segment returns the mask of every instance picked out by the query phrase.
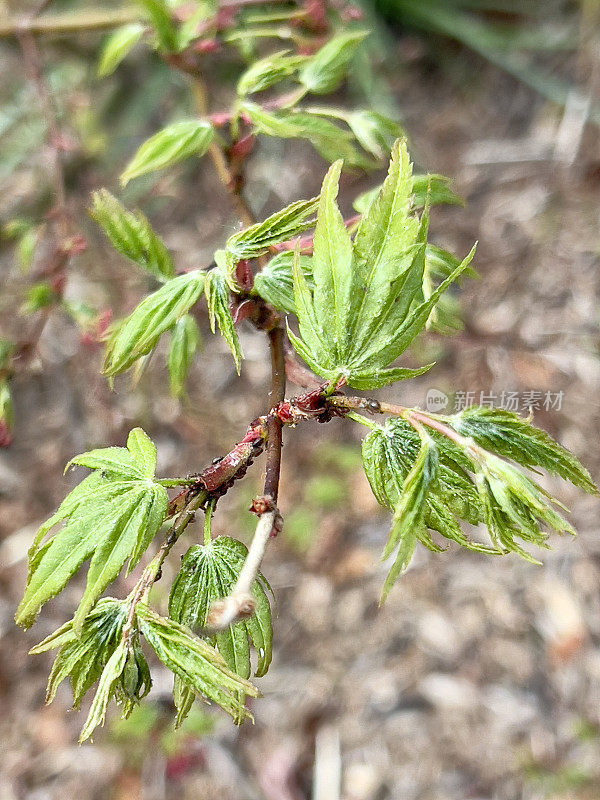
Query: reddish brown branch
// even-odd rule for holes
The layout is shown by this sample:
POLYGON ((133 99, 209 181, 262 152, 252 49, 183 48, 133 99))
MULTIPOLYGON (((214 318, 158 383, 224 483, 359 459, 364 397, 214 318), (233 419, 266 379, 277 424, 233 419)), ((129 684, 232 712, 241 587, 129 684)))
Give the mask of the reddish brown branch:
MULTIPOLYGON (((281 464, 282 444, 282 420, 271 412, 267 418, 267 445, 264 495, 271 498, 274 504, 277 503, 281 464)), ((269 402, 272 409, 284 401, 286 385, 285 361, 283 345, 284 337, 284 330, 278 325, 268 333, 269 338, 271 362, 271 386, 269 394, 269 402)))

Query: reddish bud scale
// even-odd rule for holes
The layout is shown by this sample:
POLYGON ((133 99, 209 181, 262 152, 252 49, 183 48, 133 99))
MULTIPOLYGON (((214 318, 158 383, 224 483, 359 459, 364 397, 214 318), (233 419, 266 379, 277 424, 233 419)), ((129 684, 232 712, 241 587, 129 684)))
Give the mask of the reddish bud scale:
POLYGON ((273 500, 273 498, 267 495, 261 495, 254 498, 249 509, 250 511, 258 516, 260 516, 270 511, 276 510, 273 500))
POLYGON ((235 326, 239 325, 243 320, 253 316, 257 307, 255 300, 247 299, 241 302, 231 306, 232 319, 235 326))
POLYGON ((283 529, 283 518, 278 511, 275 516, 272 528, 270 534, 270 538, 275 538, 283 529))
POLYGON ((325 2, 322 0, 308 0, 304 4, 304 10, 306 23, 315 31, 326 31, 328 26, 327 23, 327 11, 325 2))
POLYGON ((12 437, 9 429, 7 424, 5 420, 0 420, 0 448, 2 448, 10 446, 12 442, 12 437))
POLYGON ((236 269, 236 280, 243 291, 248 292, 253 288, 253 276, 249 260, 244 259, 237 262, 236 269))
POLYGON ((209 119, 212 125, 216 127, 221 127, 225 125, 230 122, 231 118, 231 114, 228 112, 217 112, 210 115, 209 119))
POLYGON ((77 255, 87 250, 88 244, 87 240, 81 235, 76 235, 69 238, 64 242, 62 243, 61 248, 62 252, 66 255, 71 256, 77 255))
POLYGON ((236 141, 229 149, 229 155, 232 160, 241 161, 247 157, 253 150, 256 139, 253 134, 249 134, 236 141))
POLYGON ((50 285, 54 293, 59 297, 63 294, 66 284, 66 275, 62 272, 55 275, 51 278, 50 285))
POLYGON ((197 42, 196 42, 193 49, 200 54, 207 54, 216 52, 220 50, 221 46, 219 42, 215 39, 203 39, 197 42))

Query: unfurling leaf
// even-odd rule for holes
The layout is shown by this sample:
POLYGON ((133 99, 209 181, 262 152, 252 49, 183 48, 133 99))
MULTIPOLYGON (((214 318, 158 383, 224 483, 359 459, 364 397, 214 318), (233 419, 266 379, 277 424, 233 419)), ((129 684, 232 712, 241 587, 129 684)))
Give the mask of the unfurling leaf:
POLYGON ((136 565, 161 526, 167 514, 168 499, 165 488, 153 480, 156 457, 154 445, 141 429, 134 429, 128 436, 127 448, 108 448, 91 451, 73 459, 71 463, 86 466, 94 471, 67 496, 57 511, 39 529, 31 549, 29 559, 29 574, 25 593, 16 614, 17 623, 26 627, 32 625, 41 606, 61 591, 85 560, 91 558, 85 590, 73 623, 76 632, 80 632, 86 617, 108 585, 116 578, 125 563, 129 558, 129 571, 136 565), (65 524, 42 544, 44 538, 60 521, 65 524))
POLYGON ((198 300, 204 288, 205 274, 200 271, 193 271, 171 279, 155 292, 144 299, 131 314, 119 323, 113 330, 107 343, 104 366, 104 373, 109 377, 119 374, 130 367, 141 357, 153 350, 162 334, 173 327, 178 320, 183 317, 198 300))
POLYGON ((248 115, 252 122, 256 133, 279 138, 297 138, 306 140, 327 162, 332 163, 338 159, 343 159, 345 166, 368 169, 373 167, 373 161, 362 154, 354 145, 354 137, 351 132, 337 125, 322 115, 319 109, 312 109, 308 111, 292 110, 268 111, 253 103, 246 101, 243 107, 244 112, 248 115))
MULTIPOLYGON (((422 208, 426 205, 432 206, 445 204, 450 205, 464 205, 464 200, 450 189, 451 179, 441 175, 431 174, 414 175, 412 187, 413 197, 412 204, 415 209, 422 208)), ((378 196, 382 187, 378 186, 359 195, 353 202, 353 208, 360 214, 365 214, 369 207, 378 196)))
POLYGON ((193 155, 201 156, 206 153, 214 137, 214 130, 211 124, 207 121, 199 119, 191 119, 181 121, 171 124, 154 135, 141 145, 121 176, 121 182, 124 187, 131 179, 175 164, 193 155))
MULTIPOLYGON (((229 290, 223 264, 206 273, 205 293, 206 297, 210 323, 212 332, 215 333, 217 324, 220 332, 226 341, 232 353, 238 374, 239 374, 243 355, 229 306, 229 290)), ((215 257, 219 264, 218 253, 215 257)))
POLYGON ((99 682, 88 716, 80 734, 79 743, 86 741, 92 734, 95 728, 104 724, 107 708, 109 703, 116 691, 118 683, 121 678, 127 658, 127 651, 124 643, 120 643, 114 651, 102 671, 99 682))
POLYGON ((399 574, 405 570, 410 562, 417 540, 424 527, 424 520, 427 507, 426 502, 427 496, 437 477, 439 459, 437 449, 431 437, 423 430, 420 452, 411 469, 402 484, 395 509, 391 532, 383 554, 384 559, 388 557, 398 548, 396 559, 385 581, 382 594, 383 603, 399 574))
POLYGON ((194 356, 201 342, 200 333, 197 324, 191 315, 187 314, 174 325, 171 331, 171 338, 167 364, 169 373, 171 394, 175 397, 181 397, 185 391, 185 382, 194 356))
POLYGON ((185 686, 190 688, 196 695, 211 700, 232 716, 236 722, 240 722, 250 714, 240 699, 246 696, 256 697, 260 694, 253 684, 233 672, 228 668, 219 652, 184 626, 172 619, 161 617, 143 604, 137 606, 137 619, 140 631, 159 659, 185 686))
POLYGON ((485 449, 528 467, 540 467, 551 473, 559 476, 591 494, 598 494, 598 490, 594 484, 588 472, 570 452, 552 439, 547 432, 533 426, 529 420, 514 413, 500 408, 471 407, 447 419, 448 423, 461 434, 472 439, 485 449))
MULTIPOLYGON (((247 549, 243 543, 228 537, 218 537, 205 546, 196 545, 191 547, 183 558, 180 571, 172 587, 169 603, 169 616, 199 633, 205 628, 210 607, 213 602, 229 595, 238 577, 247 555, 247 549)), ((229 668, 244 678, 248 678, 251 672, 249 643, 253 645, 258 655, 255 675, 261 677, 267 672, 272 656, 272 631, 270 606, 265 590, 267 583, 260 573, 252 586, 252 593, 257 606, 253 615, 216 634, 213 641, 229 668)))
POLYGON ((118 28, 108 36, 102 48, 97 71, 98 77, 105 77, 113 73, 118 66, 129 53, 141 38, 145 30, 144 26, 138 23, 131 23, 118 28))
MULTIPOLYGON (((294 299, 293 274, 294 251, 284 251, 274 256, 261 270, 254 278, 253 288, 256 293, 276 309, 291 314, 297 314, 294 299)), ((307 256, 299 255, 299 265, 310 288, 314 290, 314 284, 312 278, 312 259, 307 256)))
POLYGON ((511 458, 521 466, 540 466, 597 495, 597 490, 587 472, 571 454, 526 420, 504 410, 473 407, 451 417, 420 414, 433 420, 435 429, 427 428, 427 454, 419 434, 424 428, 401 419, 388 420, 384 427, 375 426, 362 443, 363 466, 378 503, 394 511, 394 524, 385 554, 389 554, 397 543, 399 555, 384 589, 384 596, 414 549, 413 538, 435 552, 440 549, 432 540, 426 529, 435 531, 469 549, 491 554, 516 553, 528 560, 537 563, 518 541, 546 548, 547 534, 540 528, 542 524, 553 531, 574 533, 573 529, 552 506, 552 498, 516 466, 501 459, 495 453, 511 458), (460 519, 475 525, 482 522, 487 526, 493 547, 468 540, 459 525, 460 519), (448 429, 450 436, 443 434, 444 427, 448 429), (451 429, 462 434, 458 439, 451 429))
POLYGON ((160 280, 172 278, 174 274, 174 266, 167 249, 162 241, 154 232, 148 220, 140 211, 130 212, 112 195, 107 190, 103 189, 92 194, 91 215, 102 228, 115 249, 160 280))
POLYGON ((348 64, 354 56, 358 48, 367 35, 368 31, 355 31, 336 35, 321 48, 315 55, 310 58, 300 72, 299 79, 309 92, 316 94, 327 94, 333 92, 344 78, 348 64))
POLYGON ((226 247, 227 252, 236 260, 255 258, 267 252, 270 247, 296 237, 315 224, 315 215, 319 201, 318 197, 308 200, 295 202, 270 216, 262 222, 257 223, 233 235, 227 240, 226 247))
POLYGON ((51 703, 61 682, 69 676, 73 695, 73 706, 78 708, 83 697, 98 679, 104 667, 120 641, 122 629, 127 615, 127 607, 126 602, 110 598, 101 599, 86 618, 78 635, 72 619, 29 651, 34 655, 59 647, 48 681, 46 696, 46 703, 51 703))
POLYGON ((257 61, 247 69, 238 81, 237 90, 238 94, 242 96, 265 90, 287 78, 294 75, 306 60, 307 56, 289 55, 289 51, 279 51, 257 61))
MULTIPOLYGON (((396 122, 390 118, 371 110, 348 111, 332 108, 316 108, 306 109, 311 115, 330 117, 344 121, 348 126, 363 149, 378 161, 388 154, 392 145, 402 134, 402 127, 396 122)), ((379 189, 364 193, 361 197, 366 197, 379 189)), ((336 157, 344 158, 344 154, 340 154, 336 157)))
POLYGON ((178 48, 178 34, 176 26, 172 17, 172 10, 171 5, 168 0, 137 0, 138 4, 142 6, 146 11, 153 29, 155 33, 158 46, 161 51, 169 53, 177 52, 178 48))

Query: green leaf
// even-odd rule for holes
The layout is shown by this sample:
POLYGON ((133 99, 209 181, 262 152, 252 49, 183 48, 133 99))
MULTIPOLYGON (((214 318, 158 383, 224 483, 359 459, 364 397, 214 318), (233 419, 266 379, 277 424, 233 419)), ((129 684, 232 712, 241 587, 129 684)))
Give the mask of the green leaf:
MULTIPOLYGON (((461 530, 457 520, 464 520, 474 525, 485 518, 477 488, 467 471, 475 472, 477 468, 470 457, 444 436, 430 432, 438 452, 437 481, 429 487, 424 516, 425 526, 468 549, 486 553, 498 553, 498 550, 469 540, 461 530)), ((398 505, 402 486, 419 455, 421 444, 419 434, 411 425, 403 420, 387 420, 383 428, 376 426, 363 441, 362 454, 365 471, 374 494, 381 505, 393 511, 398 505)), ((416 537, 429 548, 430 541, 422 529, 416 537)))
POLYGON ((336 35, 323 46, 305 65, 300 72, 299 79, 309 92, 316 94, 327 94, 333 92, 344 78, 348 64, 354 56, 359 46, 367 35, 368 31, 354 31, 336 35))
POLYGON ((368 371, 364 373, 353 372, 351 377, 352 387, 361 390, 376 389, 399 381, 413 378, 422 375, 434 366, 434 362, 422 367, 414 369, 406 368, 395 368, 379 370, 376 373, 372 371, 368 371))
POLYGON ((181 397, 185 391, 185 383, 193 358, 201 343, 201 337, 197 324, 192 316, 188 314, 179 320, 171 330, 171 338, 167 364, 169 373, 171 394, 175 397, 181 397))
POLYGON ((421 432, 421 445, 419 453, 409 472, 403 482, 395 508, 393 522, 389 537, 383 553, 383 559, 388 558, 403 537, 413 531, 423 527, 426 508, 427 494, 437 478, 439 459, 438 451, 434 441, 426 432, 421 432))
POLYGON ((129 53, 141 38, 145 30, 144 26, 138 23, 131 23, 118 28, 108 36, 103 45, 99 60, 97 72, 99 78, 105 77, 113 73, 118 66, 129 53))
POLYGON ((165 488, 153 480, 156 455, 155 447, 141 429, 133 429, 128 438, 128 448, 106 448, 78 456, 71 463, 81 464, 96 470, 67 496, 55 514, 40 527, 30 551, 30 569, 25 593, 16 614, 17 623, 26 627, 32 625, 41 606, 61 591, 85 560, 91 558, 87 576, 86 587, 74 620, 75 631, 80 631, 87 615, 105 589, 117 576, 129 558, 129 571, 136 565, 161 526, 167 514, 168 500, 165 488), (41 540, 60 522, 65 523, 40 547, 41 540))
POLYGON ((472 407, 448 419, 451 426, 463 435, 471 438, 485 449, 528 467, 541 467, 550 473, 557 475, 590 493, 597 495, 598 491, 588 472, 568 450, 557 443, 544 431, 533 426, 529 420, 511 412, 500 408, 472 407))
POLYGON ((166 0, 137 0, 138 4, 144 8, 156 35, 157 42, 160 50, 164 52, 171 53, 177 52, 178 48, 178 32, 172 16, 170 3, 166 0))
POLYGON ((428 212, 424 212, 420 221, 410 215, 412 180, 411 166, 405 144, 399 141, 394 147, 388 176, 376 201, 372 203, 362 220, 353 244, 336 203, 341 164, 334 164, 325 178, 321 192, 312 258, 314 290, 310 288, 300 270, 294 270, 295 301, 302 345, 292 333, 289 338, 299 354, 316 373, 332 382, 343 376, 350 387, 372 388, 423 372, 400 368, 390 371, 385 370, 409 345, 426 323, 441 295, 468 266, 473 255, 473 250, 424 301, 411 310, 414 301, 422 291, 428 226, 428 212))
POLYGON ((121 678, 127 659, 127 650, 124 643, 120 643, 113 653, 103 669, 95 696, 85 723, 81 731, 79 739, 80 744, 87 740, 92 734, 96 727, 104 724, 107 707, 117 688, 118 683, 121 678))
POLYGON ((297 138, 307 140, 316 151, 330 163, 342 158, 346 167, 369 168, 373 166, 373 162, 357 150, 353 143, 355 138, 349 131, 342 128, 320 115, 319 110, 315 109, 306 112, 297 110, 284 110, 273 112, 266 111, 256 104, 246 101, 242 109, 250 118, 257 133, 279 138, 297 138))
POLYGON ((540 529, 539 522, 544 523, 556 532, 567 532, 575 535, 574 529, 549 504, 553 501, 544 490, 513 466, 503 461, 491 453, 486 453, 480 460, 480 471, 477 476, 480 494, 486 513, 486 523, 492 539, 503 552, 514 552, 532 563, 540 563, 516 542, 516 538, 539 547, 546 547, 547 534, 540 529))
POLYGON ((226 249, 236 260, 255 258, 267 252, 270 247, 298 236, 306 230, 314 226, 315 222, 315 213, 317 209, 319 198, 313 198, 305 201, 297 201, 270 216, 262 222, 257 223, 233 235, 227 240, 226 249))
POLYGON ((205 275, 200 271, 194 271, 173 278, 155 292, 144 299, 129 316, 119 323, 113 330, 107 343, 104 366, 104 373, 111 377, 127 369, 141 357, 153 350, 162 334, 173 327, 178 320, 186 314, 199 298, 204 288, 205 275))
POLYGON ((133 460, 141 471, 144 478, 153 479, 155 473, 157 458, 157 453, 155 445, 147 435, 141 428, 137 427, 130 432, 127 442, 127 447, 131 455, 133 460))
POLYGON ((233 356, 237 373, 239 374, 243 355, 229 306, 229 291, 225 274, 221 267, 217 267, 206 274, 205 291, 212 333, 216 333, 215 323, 218 324, 219 330, 229 346, 233 356))
MULTIPOLYGON (((279 311, 291 314, 297 314, 294 300, 293 271, 294 252, 290 250, 276 254, 261 270, 255 277, 253 288, 254 292, 279 311)), ((314 283, 312 279, 312 259, 307 256, 299 255, 299 265, 310 288, 314 291, 314 283)))
POLYGON ((307 109, 309 113, 342 120, 348 125, 356 139, 364 150, 378 160, 385 157, 394 143, 403 133, 402 127, 396 122, 390 118, 371 110, 363 110, 349 111, 333 108, 323 108, 319 107, 307 109))
POLYGON ((218 12, 218 0, 196 0, 195 9, 192 9, 188 17, 180 26, 177 33, 177 52, 183 52, 194 41, 202 37, 204 29, 202 23, 207 21, 218 12))
POLYGON ((416 207, 424 207, 428 202, 430 206, 439 205, 464 205, 464 201, 462 197, 454 192, 450 187, 451 179, 442 175, 436 174, 426 174, 424 175, 415 175, 413 179, 413 205, 416 207))
MULTIPOLYGON (((475 245, 470 252, 450 275, 432 292, 428 298, 410 312, 408 316, 399 319, 399 303, 394 306, 392 297, 388 297, 385 306, 386 313, 382 315, 375 326, 366 325, 361 333, 362 340, 365 344, 362 354, 357 354, 365 368, 378 369, 392 362, 403 353, 426 324, 432 311, 442 295, 458 277, 467 271, 475 253, 475 245)), ((394 296, 400 298, 402 285, 393 287, 399 293, 394 296)), ((422 281, 423 269, 421 264, 417 273, 422 281)), ((417 289, 410 289, 410 295, 415 296, 417 289)), ((424 247, 419 255, 424 260, 424 247)))
POLYGON ((21 314, 30 315, 44 308, 48 308, 57 302, 58 296, 52 285, 47 281, 39 281, 27 288, 25 301, 20 309, 21 314))
POLYGON ((130 212, 113 196, 105 188, 92 194, 93 203, 90 214, 102 228, 115 249, 160 280, 172 278, 174 274, 173 262, 163 242, 154 232, 148 220, 140 211, 130 212))
POLYGON ((94 450, 76 456, 68 462, 64 472, 72 465, 80 465, 91 469, 98 470, 134 480, 154 477, 156 462, 156 448, 145 432, 140 428, 135 428, 128 435, 127 448, 117 447, 112 447, 94 450))
POLYGON ((294 75, 306 60, 306 56, 290 55, 288 50, 277 52, 258 60, 247 69, 240 78, 237 85, 237 93, 241 96, 262 91, 294 75))
POLYGON ((73 618, 30 651, 35 654, 58 648, 47 686, 46 702, 50 703, 54 699, 58 686, 69 676, 73 693, 74 707, 78 708, 83 697, 99 678, 100 683, 89 715, 81 735, 81 741, 88 738, 98 724, 102 724, 109 700, 114 694, 124 705, 124 717, 149 692, 152 684, 149 668, 139 643, 139 633, 135 630, 123 641, 122 632, 129 613, 129 600, 119 601, 112 598, 104 598, 86 617, 79 632, 73 618))
MULTIPOLYGON (((199 633, 205 628, 211 604, 231 593, 246 558, 247 548, 242 543, 228 537, 218 537, 209 544, 192 546, 183 557, 180 572, 172 587, 169 604, 169 616, 199 633)), ((260 677, 267 672, 272 656, 272 631, 270 605, 265 591, 266 581, 260 574, 252 586, 252 593, 256 603, 255 613, 214 636, 211 641, 218 649, 230 669, 245 678, 250 676, 250 656, 249 645, 251 641, 258 654, 258 659, 255 674, 260 677)))
POLYGON ((397 555, 384 584, 380 602, 384 602, 390 590, 400 573, 406 569, 413 554, 418 535, 425 526, 424 520, 427 507, 426 503, 428 492, 436 480, 439 460, 437 448, 429 435, 423 431, 419 455, 403 483, 395 510, 391 531, 382 558, 388 558, 397 547, 397 555))
POLYGON ((250 119, 254 127, 255 132, 270 136, 277 138, 295 138, 299 137, 298 127, 294 124, 292 115, 285 113, 269 112, 257 104, 246 100, 240 108, 250 119))
MULTIPOLYGON (((388 175, 377 197, 368 208, 362 219, 355 238, 355 250, 364 265, 364 271, 368 290, 379 280, 382 284, 388 276, 396 277, 398 262, 415 243, 419 226, 417 218, 410 216, 413 180, 410 159, 405 141, 399 140, 393 146, 388 175)), ((365 297, 365 302, 372 293, 368 291, 365 297)))
POLYGON ((124 187, 131 179, 175 164, 193 155, 201 156, 206 153, 214 137, 214 129, 208 121, 197 119, 189 119, 173 123, 157 133, 143 143, 127 166, 121 177, 121 182, 124 187))
POLYGON ((356 300, 353 292, 352 269, 352 244, 341 214, 336 203, 342 164, 338 160, 329 170, 323 182, 320 198, 318 218, 313 241, 313 276, 315 287, 313 298, 315 317, 319 326, 320 337, 338 363, 343 363, 348 350, 348 335, 351 319, 355 312, 356 300))
POLYGON ((193 690, 195 694, 213 701, 233 717, 236 722, 241 722, 249 713, 239 698, 245 696, 257 697, 260 693, 252 684, 230 670, 217 650, 195 635, 187 628, 172 619, 161 617, 144 605, 139 603, 136 610, 138 623, 141 632, 162 663, 176 675, 185 685, 193 690))
MULTIPOLYGON (((464 205, 463 199, 450 188, 451 179, 441 175, 431 174, 414 175, 412 188, 413 194, 412 204, 413 208, 423 208, 427 203, 431 206, 446 204, 451 205, 464 205)), ((382 186, 377 186, 360 194, 353 203, 353 207, 357 213, 364 214, 378 197, 382 186)))
POLYGON ((9 383, 6 379, 5 380, 0 381, 0 427, 3 423, 8 432, 12 429, 14 421, 14 416, 12 400, 9 383))
POLYGON ((47 686, 46 703, 51 703, 61 682, 70 676, 74 707, 78 708, 83 697, 100 676, 104 667, 120 641, 121 633, 127 614, 127 604, 109 597, 101 600, 86 618, 78 635, 74 627, 74 619, 68 622, 33 648, 29 653, 38 654, 58 647, 58 652, 52 667, 47 686))
MULTIPOLYGON (((468 409, 468 415, 477 421, 471 430, 467 424, 460 439, 448 438, 442 429, 450 425, 458 431, 462 415, 443 417, 429 415, 440 430, 427 429, 437 452, 436 479, 420 484, 419 459, 424 453, 418 432, 405 419, 388 420, 383 428, 375 425, 363 442, 362 454, 365 472, 378 502, 389 509, 395 509, 395 518, 402 526, 402 536, 414 532, 416 539, 432 550, 439 550, 427 532, 429 528, 467 548, 490 554, 515 553, 533 563, 539 563, 520 543, 547 547, 547 533, 541 529, 542 525, 557 532, 575 533, 573 528, 553 507, 557 502, 516 466, 506 462, 489 450, 494 449, 526 466, 543 466, 581 486, 595 489, 586 471, 544 433, 532 428, 527 421, 502 410, 495 420, 495 409, 490 409, 488 428, 485 421, 488 409, 468 409), (475 525, 481 522, 486 523, 493 547, 468 540, 457 522, 461 519, 475 525), (422 513, 421 524, 416 524, 415 509, 422 513), (507 428, 500 433, 495 426, 504 424, 507 428), (509 445, 514 428, 515 447, 509 445)), ((397 534, 391 536, 386 555, 399 540, 397 534)), ((409 542, 402 551, 402 565, 411 546, 409 542)))
POLYGON ((6 369, 10 366, 10 361, 16 349, 17 345, 12 341, 4 337, 0 337, 0 369, 6 369))
POLYGON ((362 147, 377 159, 381 159, 386 156, 395 140, 403 134, 402 128, 397 122, 374 111, 368 110, 358 110, 347 114, 345 118, 350 128, 362 147))

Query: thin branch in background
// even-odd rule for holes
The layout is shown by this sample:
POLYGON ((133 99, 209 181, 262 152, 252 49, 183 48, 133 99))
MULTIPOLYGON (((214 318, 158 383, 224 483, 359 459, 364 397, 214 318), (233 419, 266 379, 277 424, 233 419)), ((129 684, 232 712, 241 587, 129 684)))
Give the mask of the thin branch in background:
MULTIPOLYGON (((44 70, 41 54, 34 36, 30 30, 24 25, 16 34, 23 56, 23 62, 25 73, 35 88, 41 114, 45 120, 47 129, 47 142, 49 158, 49 173, 53 188, 54 205, 50 213, 54 236, 54 242, 50 255, 40 271, 44 278, 52 281, 57 293, 61 295, 65 284, 62 276, 71 256, 85 247, 82 237, 70 237, 71 228, 67 203, 66 184, 62 154, 63 138, 53 100, 47 83, 44 76, 44 70)), ((15 367, 22 368, 33 357, 51 314, 51 307, 42 310, 34 328, 25 339, 20 342, 13 359, 15 367)), ((28 18, 30 23, 36 19, 38 14, 48 6, 51 0, 43 0, 28 18)))
MULTIPOLYGON (((222 146, 216 141, 212 141, 207 151, 221 182, 233 198, 240 219, 245 226, 250 226, 256 221, 243 196, 241 186, 233 174, 222 146)), ((191 89, 196 109, 200 117, 205 117, 208 112, 207 90, 202 78, 194 72, 190 72, 178 62, 176 64, 181 71, 186 72, 191 81, 191 89)))

